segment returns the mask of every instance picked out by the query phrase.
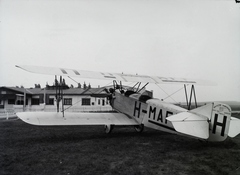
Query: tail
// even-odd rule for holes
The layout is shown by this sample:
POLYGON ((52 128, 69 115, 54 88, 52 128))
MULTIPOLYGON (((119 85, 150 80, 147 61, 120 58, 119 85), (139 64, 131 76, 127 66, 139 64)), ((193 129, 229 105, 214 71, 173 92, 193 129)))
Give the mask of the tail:
POLYGON ((228 136, 229 131, 230 127, 231 115, 231 109, 228 105, 220 103, 216 103, 216 101, 213 105, 212 112, 210 120, 209 137, 208 141, 224 141, 228 136))
POLYGON ((227 105, 222 103, 214 102, 215 103, 210 103, 201 107, 191 110, 187 112, 183 112, 176 115, 171 116, 167 118, 170 122, 171 121, 176 131, 185 134, 192 136, 210 141, 224 141, 228 136, 233 137, 240 133, 240 127, 237 127, 238 124, 240 124, 240 120, 235 118, 231 118, 231 108, 227 105))

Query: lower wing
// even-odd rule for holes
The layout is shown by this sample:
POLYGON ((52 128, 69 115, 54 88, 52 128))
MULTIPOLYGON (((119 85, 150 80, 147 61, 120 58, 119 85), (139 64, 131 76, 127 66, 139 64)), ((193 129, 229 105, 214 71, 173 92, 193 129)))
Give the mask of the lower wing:
POLYGON ((20 119, 27 123, 34 125, 139 125, 139 124, 136 120, 125 115, 121 113, 67 113, 69 112, 64 113, 64 118, 62 114, 63 113, 49 112, 20 112, 16 114, 20 119))

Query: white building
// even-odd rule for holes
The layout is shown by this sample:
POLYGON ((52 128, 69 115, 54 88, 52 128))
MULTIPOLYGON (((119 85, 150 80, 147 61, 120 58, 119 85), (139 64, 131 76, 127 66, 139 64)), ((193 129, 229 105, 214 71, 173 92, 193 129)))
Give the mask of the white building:
MULTIPOLYGON (((25 88, 7 87, 0 87, 0 108, 5 109, 13 109, 16 111, 14 112, 21 111, 24 109, 28 111, 37 111, 41 110, 46 111, 57 111, 57 105, 56 94, 59 94, 60 90, 56 90, 56 87, 52 86, 49 86, 45 88, 29 88, 23 89, 25 88), (25 108, 24 107, 24 96, 26 97, 25 108)), ((67 111, 75 112, 90 111, 108 111, 112 110, 112 109, 107 98, 107 93, 105 93, 104 88, 89 88, 85 89, 79 88, 63 88, 62 93, 63 98, 59 104, 59 109, 62 110, 62 106, 67 111)))

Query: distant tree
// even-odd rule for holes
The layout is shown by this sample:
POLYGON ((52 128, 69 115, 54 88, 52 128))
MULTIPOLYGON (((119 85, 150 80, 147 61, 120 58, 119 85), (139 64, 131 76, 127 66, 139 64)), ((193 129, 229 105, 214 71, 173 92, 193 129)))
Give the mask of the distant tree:
POLYGON ((71 84, 70 88, 74 88, 75 87, 71 84))
POLYGON ((90 90, 91 86, 90 83, 89 83, 88 87, 90 90))
POLYGON ((24 88, 24 86, 22 84, 20 88, 24 88))
POLYGON ((78 88, 81 88, 81 84, 79 82, 78 84, 78 88))
POLYGON ((64 78, 62 84, 62 85, 66 85, 65 80, 64 78))
POLYGON ((39 84, 35 84, 35 88, 41 88, 41 85, 39 84))
POLYGON ((55 81, 54 85, 57 86, 58 86, 58 80, 56 78, 55 81))
POLYGON ((83 88, 83 89, 87 89, 87 86, 85 82, 84 81, 83 88))

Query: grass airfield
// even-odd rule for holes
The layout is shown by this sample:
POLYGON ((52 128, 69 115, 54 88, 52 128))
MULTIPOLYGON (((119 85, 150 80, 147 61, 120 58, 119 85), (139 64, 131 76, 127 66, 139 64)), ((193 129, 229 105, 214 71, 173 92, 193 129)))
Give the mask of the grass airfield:
POLYGON ((103 126, 52 126, 44 127, 34 126, 26 124, 20 120, 13 121, 0 121, 0 174, 3 175, 36 175, 40 174, 63 175, 86 174, 92 175, 96 174, 115 175, 121 174, 136 175, 146 174, 163 175, 173 174, 178 175, 186 175, 190 174, 199 175, 205 174, 210 175, 222 175, 226 174, 235 175, 240 174, 240 135, 232 139, 228 139, 224 142, 214 143, 201 142, 195 139, 185 137, 145 128, 144 132, 140 134, 135 132, 132 127, 115 127, 111 135, 104 134, 103 126))

